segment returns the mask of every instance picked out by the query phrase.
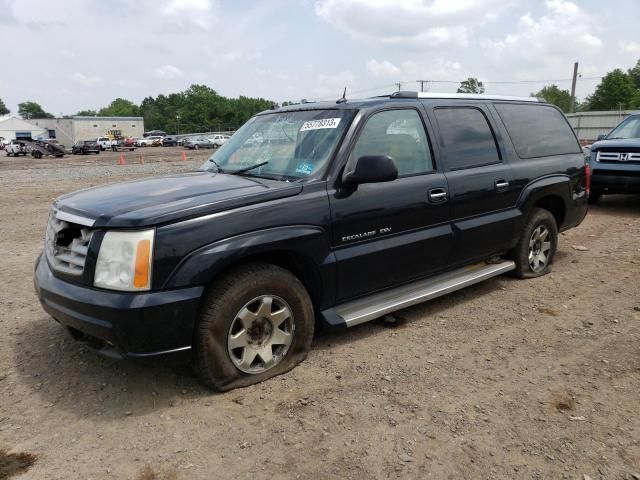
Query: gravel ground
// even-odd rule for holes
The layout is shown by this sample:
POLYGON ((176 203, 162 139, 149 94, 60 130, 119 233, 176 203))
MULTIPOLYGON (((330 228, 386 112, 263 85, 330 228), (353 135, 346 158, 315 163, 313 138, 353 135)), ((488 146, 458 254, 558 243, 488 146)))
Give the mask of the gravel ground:
POLYGON ((152 367, 103 359, 78 347, 41 309, 32 288, 33 261, 40 250, 49 203, 59 194, 105 182, 196 168, 211 152, 188 153, 189 161, 180 161, 180 149, 144 149, 145 165, 135 164, 137 152, 127 155, 127 166, 117 166, 117 154, 36 161, 0 157, 0 254, 4 264, 0 276, 0 475, 4 456, 16 465, 22 453, 36 456, 32 467, 25 464, 20 479, 151 479, 154 471, 177 479, 400 478, 582 478, 632 479, 640 467, 640 197, 611 196, 592 209, 582 226, 563 234, 553 273, 527 282, 503 276, 399 313, 401 319, 394 327, 378 321, 341 332, 319 332, 308 360, 288 374, 255 386, 218 395, 202 388, 186 368, 152 367))

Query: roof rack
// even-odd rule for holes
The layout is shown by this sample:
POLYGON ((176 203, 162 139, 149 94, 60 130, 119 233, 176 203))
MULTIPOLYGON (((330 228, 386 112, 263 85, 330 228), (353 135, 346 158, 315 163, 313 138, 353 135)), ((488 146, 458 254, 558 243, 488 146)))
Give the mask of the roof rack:
POLYGON ((488 100, 505 100, 527 102, 545 103, 545 100, 535 97, 512 96, 502 95, 477 94, 461 93, 444 93, 426 92, 404 91, 399 91, 390 95, 390 98, 409 98, 442 99, 465 99, 488 100))

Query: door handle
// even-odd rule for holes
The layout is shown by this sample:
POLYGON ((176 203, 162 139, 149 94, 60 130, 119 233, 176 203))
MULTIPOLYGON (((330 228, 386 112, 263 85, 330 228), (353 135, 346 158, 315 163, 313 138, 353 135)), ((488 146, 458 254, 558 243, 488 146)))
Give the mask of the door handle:
POLYGON ((441 203, 446 201, 447 199, 447 191, 442 188, 437 188, 429 191, 428 196, 429 201, 433 203, 441 203))
POLYGON ((495 188, 497 191, 501 191, 506 190, 509 186, 510 185, 509 182, 503 179, 499 179, 495 181, 495 188))

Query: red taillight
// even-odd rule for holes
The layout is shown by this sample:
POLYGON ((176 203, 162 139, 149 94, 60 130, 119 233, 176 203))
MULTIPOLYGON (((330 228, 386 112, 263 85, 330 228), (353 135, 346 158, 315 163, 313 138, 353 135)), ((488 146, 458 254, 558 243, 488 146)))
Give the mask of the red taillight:
POLYGON ((591 175, 590 168, 589 163, 585 164, 585 173, 586 177, 585 184, 587 195, 591 194, 590 193, 591 183, 591 175))

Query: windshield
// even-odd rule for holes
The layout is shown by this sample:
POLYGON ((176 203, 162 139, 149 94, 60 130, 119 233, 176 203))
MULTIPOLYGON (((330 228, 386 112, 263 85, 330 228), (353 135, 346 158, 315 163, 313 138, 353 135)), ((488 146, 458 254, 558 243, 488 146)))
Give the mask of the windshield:
POLYGON ((223 144, 200 169, 207 171, 220 171, 224 173, 242 173, 248 175, 294 181, 307 178, 323 170, 352 118, 355 112, 347 110, 312 110, 287 112, 259 115, 251 119, 223 144))
POLYGON ((640 116, 635 116, 627 119, 617 126, 606 138, 609 139, 629 139, 640 138, 640 116))

